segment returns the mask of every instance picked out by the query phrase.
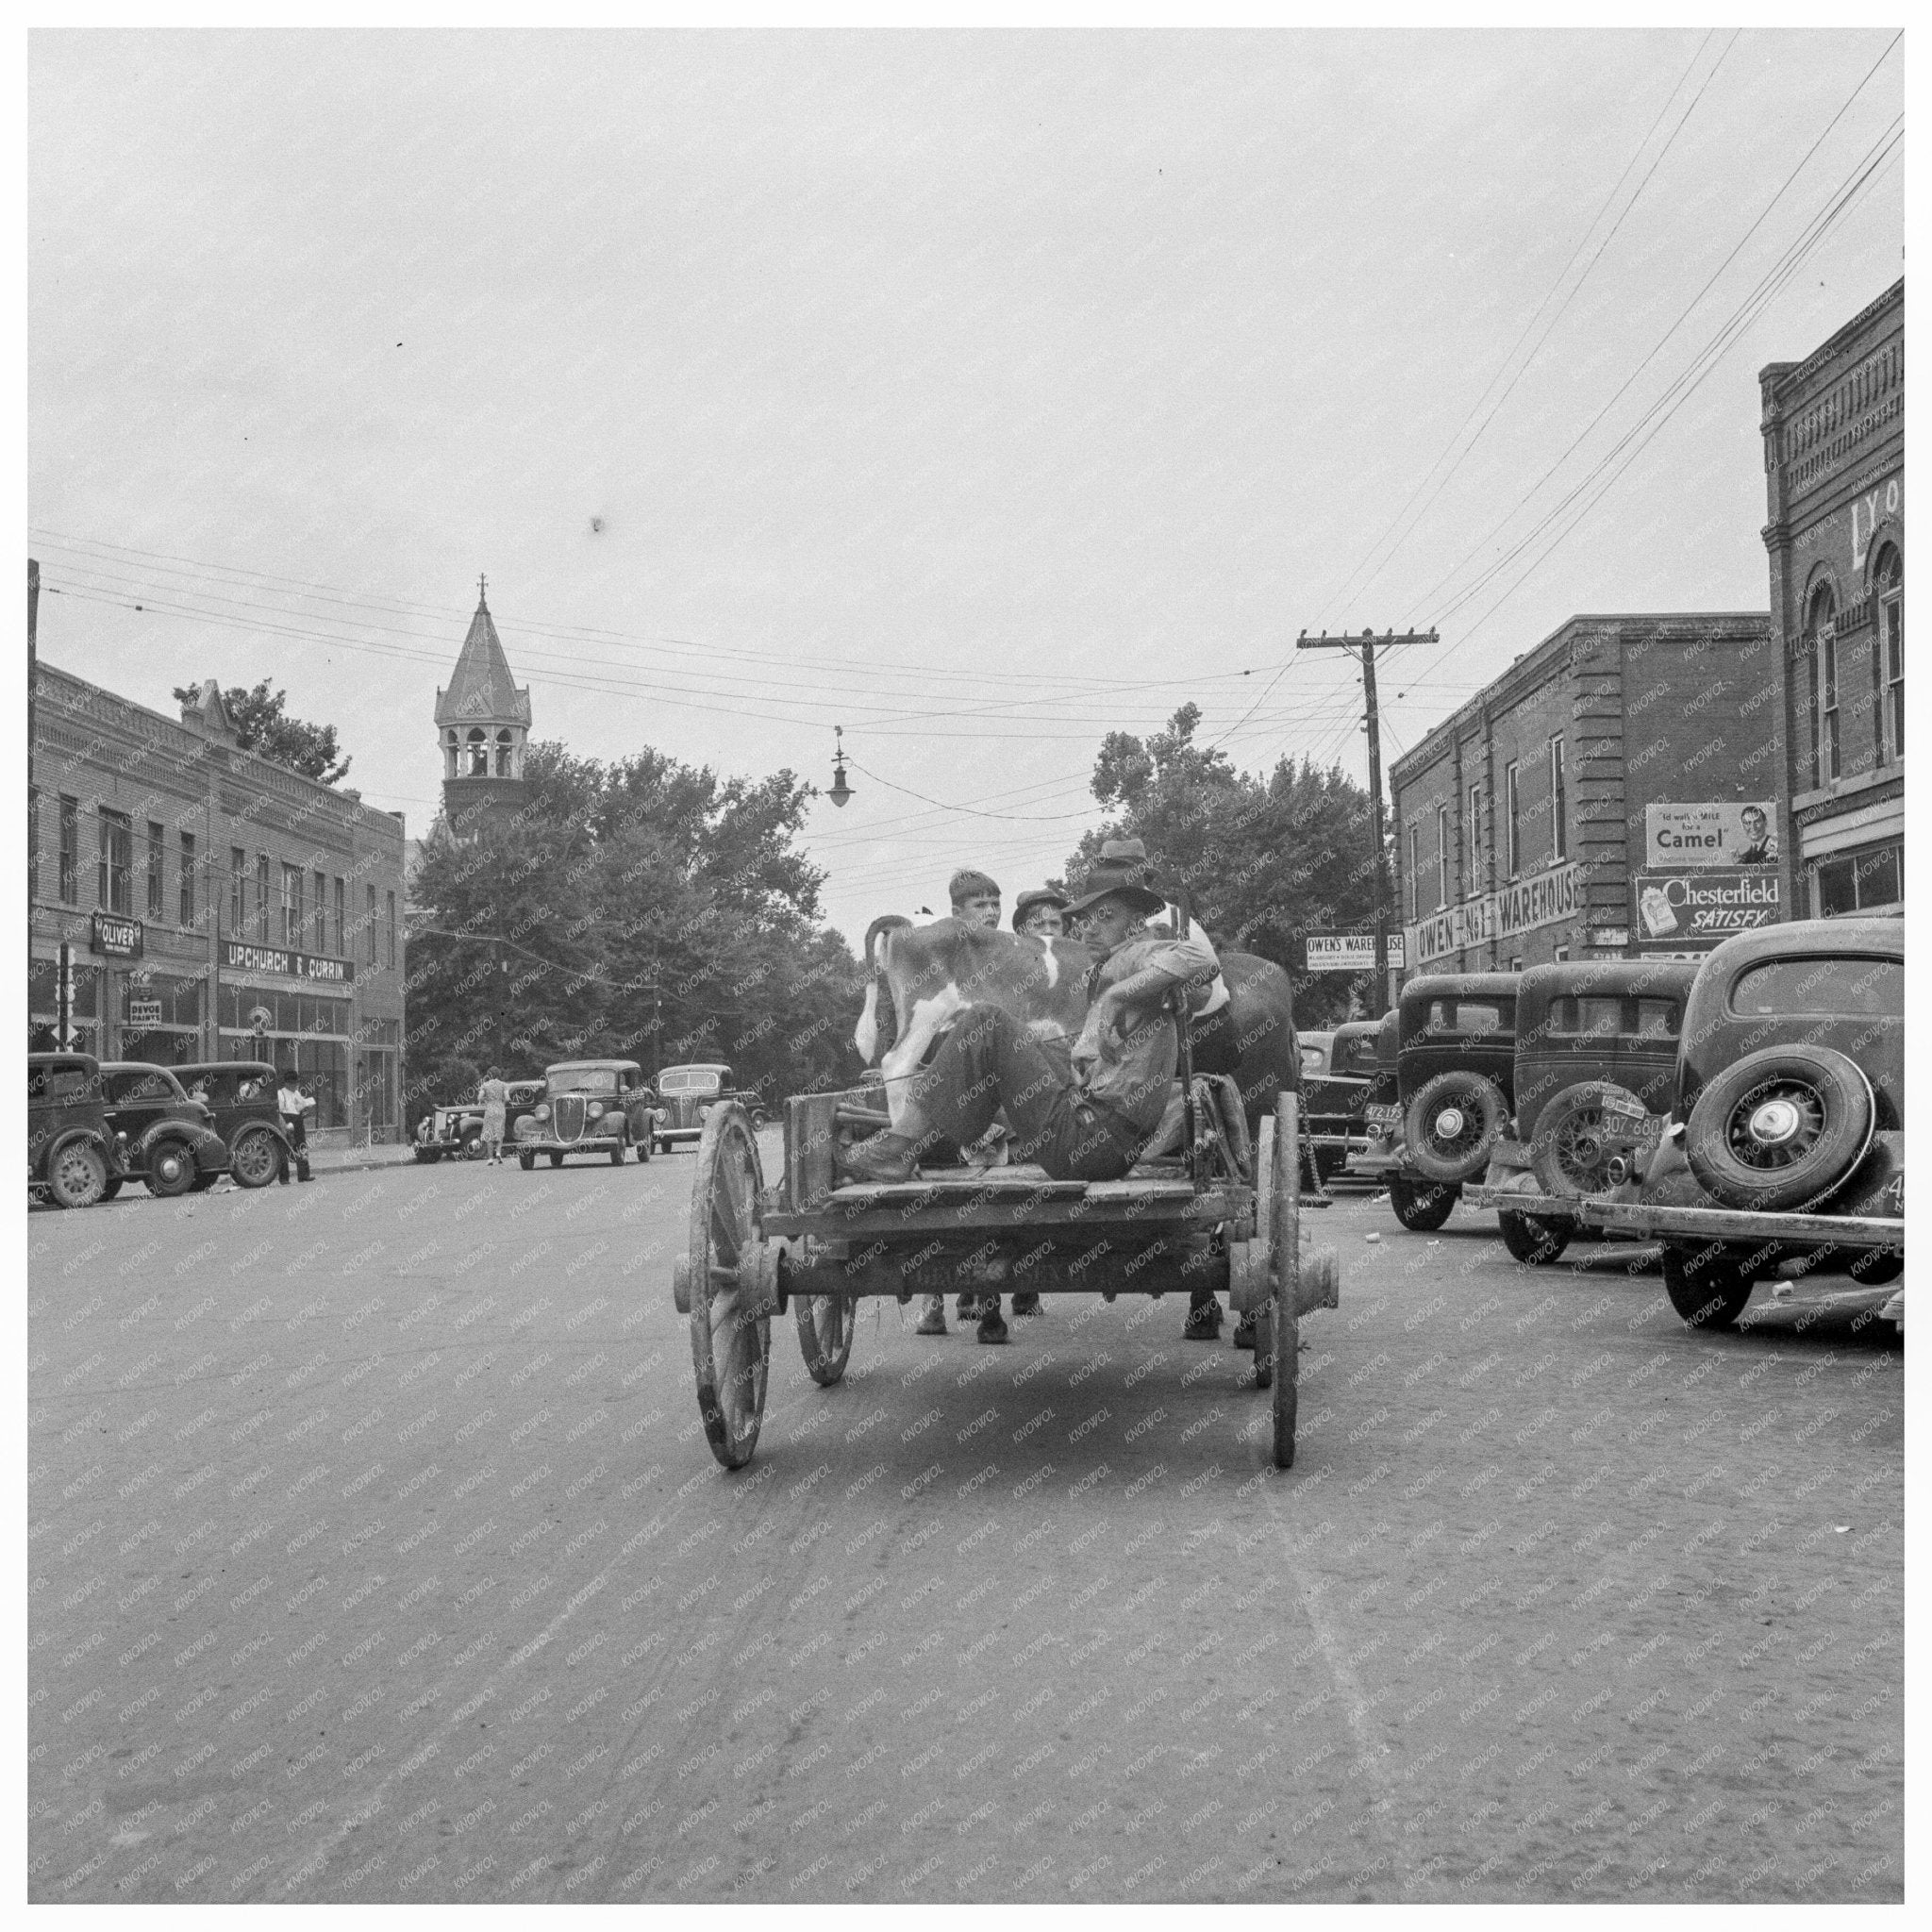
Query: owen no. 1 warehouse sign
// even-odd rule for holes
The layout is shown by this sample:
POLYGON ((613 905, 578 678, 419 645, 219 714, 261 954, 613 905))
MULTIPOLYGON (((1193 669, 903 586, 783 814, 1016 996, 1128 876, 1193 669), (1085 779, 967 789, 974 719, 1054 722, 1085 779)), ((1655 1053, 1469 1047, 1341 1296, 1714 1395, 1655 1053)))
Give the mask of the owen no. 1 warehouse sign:
POLYGON ((1415 934, 1413 964, 1420 966, 1465 948, 1508 938, 1574 917, 1584 905, 1584 868, 1580 862, 1571 862, 1446 908, 1408 928, 1415 934))
MULTIPOLYGON (((1359 973, 1374 971, 1374 937, 1373 933, 1309 934, 1306 935, 1306 970, 1310 973, 1332 972, 1359 973)), ((1402 933, 1392 931, 1386 936, 1386 966, 1399 971, 1404 968, 1405 953, 1402 933)))

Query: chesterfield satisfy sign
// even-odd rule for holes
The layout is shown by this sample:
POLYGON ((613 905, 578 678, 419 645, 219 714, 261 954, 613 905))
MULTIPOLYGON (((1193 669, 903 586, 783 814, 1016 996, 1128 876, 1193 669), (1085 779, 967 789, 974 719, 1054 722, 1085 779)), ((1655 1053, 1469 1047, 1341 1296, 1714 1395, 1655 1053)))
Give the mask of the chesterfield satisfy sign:
POLYGON ((1731 868, 1672 872, 1644 871, 1637 875, 1640 944, 1645 949, 1709 946, 1731 935, 1777 923, 1782 916, 1777 873, 1731 868))
POLYGON ((345 985, 353 983, 354 966, 351 960, 325 956, 312 956, 288 949, 234 941, 223 941, 223 970, 249 974, 262 974, 300 979, 313 983, 345 985))
POLYGON ((1581 910, 1584 898, 1582 863, 1574 862, 1447 908, 1405 929, 1409 938, 1408 958, 1417 967, 1466 948, 1507 938, 1571 918, 1581 910))

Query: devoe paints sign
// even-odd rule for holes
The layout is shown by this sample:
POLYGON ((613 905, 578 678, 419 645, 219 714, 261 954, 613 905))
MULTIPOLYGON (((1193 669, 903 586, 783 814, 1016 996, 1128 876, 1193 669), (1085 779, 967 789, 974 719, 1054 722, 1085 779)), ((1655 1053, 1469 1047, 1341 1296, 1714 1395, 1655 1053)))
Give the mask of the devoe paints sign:
POLYGON ((1778 856, 1774 805, 1768 801, 1714 801, 1702 803, 1655 803, 1645 806, 1645 870, 1662 872, 1774 865, 1778 856))
POLYGON ((1418 967, 1467 948, 1503 940, 1574 917, 1582 908, 1584 869, 1580 862, 1573 862, 1447 908, 1406 929, 1412 938, 1407 958, 1418 967))
POLYGON ((1732 868, 1644 872, 1636 880, 1640 943, 1646 953, 1658 948, 1708 947, 1728 937, 1777 922, 1782 917, 1777 872, 1732 868))

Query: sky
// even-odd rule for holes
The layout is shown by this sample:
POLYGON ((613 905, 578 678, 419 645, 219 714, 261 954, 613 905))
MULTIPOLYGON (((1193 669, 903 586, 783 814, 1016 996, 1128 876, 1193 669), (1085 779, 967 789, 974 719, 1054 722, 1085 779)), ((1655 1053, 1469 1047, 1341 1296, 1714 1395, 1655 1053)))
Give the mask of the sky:
POLYGON ((274 682, 297 716, 336 724, 363 796, 425 832, 440 805, 433 709, 475 606, 479 575, 541 737, 607 760, 650 746, 732 775, 790 769, 826 788, 841 724, 854 796, 812 802, 805 832, 832 924, 854 938, 881 911, 943 910, 947 876, 971 862, 1015 893, 1055 872, 1101 813, 1088 784, 1105 733, 1150 734, 1192 701, 1202 740, 1259 774, 1286 757, 1366 774, 1353 661, 1293 647, 1302 630, 1439 628, 1377 664, 1390 760, 1575 612, 1764 609, 1768 596, 1757 370, 1802 358, 1903 274, 1902 52, 1890 31, 1535 33, 37 32, 29 48, 29 553, 42 564, 39 647, 48 660, 172 715, 176 684, 274 682))

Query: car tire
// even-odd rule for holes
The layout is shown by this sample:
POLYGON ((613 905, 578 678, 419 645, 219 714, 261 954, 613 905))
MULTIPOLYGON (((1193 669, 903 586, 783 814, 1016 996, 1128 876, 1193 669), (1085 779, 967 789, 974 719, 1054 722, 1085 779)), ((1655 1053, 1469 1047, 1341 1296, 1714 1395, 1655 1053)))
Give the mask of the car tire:
POLYGON ((1559 1259, 1575 1233, 1575 1224, 1560 1217, 1533 1215, 1520 1209, 1498 1209, 1499 1231, 1507 1250, 1516 1261, 1529 1265, 1550 1265, 1559 1259))
POLYGON ((637 1158, 640 1164, 648 1163, 652 1158, 653 1148, 653 1137, 648 1134, 635 1143, 637 1158))
POLYGON ((1445 1224, 1460 1197, 1459 1185, 1419 1184, 1407 1176, 1392 1174, 1389 1180, 1390 1200, 1399 1224, 1408 1231, 1434 1232, 1445 1224))
POLYGON ((1662 1275, 1672 1306, 1687 1324, 1694 1328, 1722 1329, 1734 1325, 1751 1296, 1755 1277, 1749 1266, 1723 1248, 1689 1247, 1668 1241, 1662 1248, 1662 1275))
POLYGON ((441 1158, 441 1149, 417 1147, 414 1151, 414 1157, 419 1163, 433 1164, 441 1158))
POLYGON ((196 1182, 196 1165, 192 1150, 183 1141, 164 1140, 153 1145, 147 1157, 144 1179, 150 1191, 160 1198, 175 1198, 190 1193, 196 1182))
POLYGON ((611 1149, 609 1155, 610 1165, 619 1166, 623 1165, 625 1147, 621 1139, 611 1149))
POLYGON ((282 1151, 274 1135, 263 1126, 245 1130, 238 1136, 231 1152, 231 1174, 238 1187, 250 1190, 266 1187, 275 1181, 281 1168, 282 1151))
POLYGON ((1767 1049, 1747 1055, 1709 1080, 1692 1108, 1685 1138, 1685 1155, 1695 1179, 1724 1207, 1763 1212, 1795 1211, 1818 1206, 1854 1173, 1870 1146, 1876 1117, 1870 1079, 1851 1058, 1829 1048, 1795 1046, 1767 1049))
POLYGON ((553 1151, 548 1154, 549 1164, 554 1169, 561 1168, 564 1160, 564 1154, 559 1151, 553 1151))
POLYGON ((62 1208, 80 1208, 94 1205, 104 1198, 108 1182, 108 1163, 99 1147, 86 1139, 76 1137, 57 1149, 48 1161, 46 1171, 46 1197, 55 1207, 62 1208))
POLYGON ((1508 1108, 1497 1084, 1486 1076, 1467 1070, 1454 1070, 1433 1076, 1413 1097, 1405 1113, 1405 1140, 1415 1166, 1425 1180, 1457 1184, 1480 1174, 1507 1117, 1508 1108))
POLYGON ((1611 1184, 1605 1171, 1612 1156, 1605 1141, 1606 1103, 1615 1101, 1641 1108, 1639 1098, 1618 1083, 1591 1079, 1564 1088, 1548 1101, 1538 1115, 1529 1148, 1530 1166, 1545 1194, 1563 1199, 1578 1199, 1587 1194, 1605 1191, 1611 1184))
POLYGON ((487 1152, 483 1134, 479 1128, 463 1136, 460 1145, 460 1158, 473 1161, 484 1159, 487 1152))
POLYGON ((519 1165, 523 1172, 528 1173, 534 1171, 535 1163, 535 1154, 531 1152, 521 1152, 518 1156, 519 1165))

